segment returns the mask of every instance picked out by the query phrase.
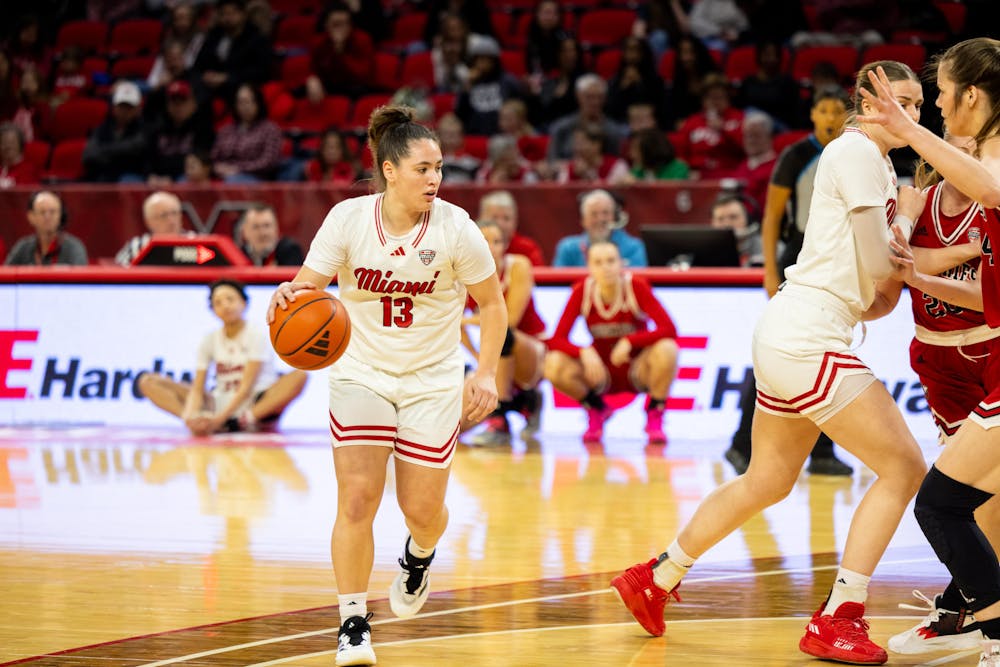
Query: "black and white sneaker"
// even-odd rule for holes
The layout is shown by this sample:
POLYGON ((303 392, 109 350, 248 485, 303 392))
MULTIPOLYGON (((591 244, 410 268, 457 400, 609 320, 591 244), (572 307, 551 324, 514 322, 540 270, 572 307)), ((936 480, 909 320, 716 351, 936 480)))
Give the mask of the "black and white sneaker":
POLYGON ((371 642, 371 628, 369 622, 373 615, 369 613, 365 616, 353 616, 346 619, 341 626, 339 632, 339 641, 335 666, 340 667, 362 665, 376 665, 376 657, 371 642))
POLYGON ((985 638, 972 615, 963 609, 949 610, 940 606, 941 595, 937 596, 932 600, 917 590, 913 590, 913 595, 924 604, 919 606, 902 603, 898 607, 928 612, 926 617, 917 625, 908 630, 893 636, 888 641, 888 646, 891 651, 902 654, 915 654, 943 650, 958 651, 974 648, 980 645, 985 638))
POLYGON ((429 574, 428 569, 434 557, 434 553, 425 558, 418 558, 409 552, 410 537, 408 537, 404 549, 404 556, 398 560, 401 570, 390 587, 389 596, 391 610, 400 618, 408 618, 417 614, 426 601, 429 594, 429 574))

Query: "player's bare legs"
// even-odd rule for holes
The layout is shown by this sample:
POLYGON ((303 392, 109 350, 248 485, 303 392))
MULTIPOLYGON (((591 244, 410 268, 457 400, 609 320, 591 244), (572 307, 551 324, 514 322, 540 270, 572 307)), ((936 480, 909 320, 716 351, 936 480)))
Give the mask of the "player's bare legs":
POLYGON ((533 388, 541 380, 544 368, 545 344, 536 338, 519 331, 515 331, 515 343, 513 352, 514 366, 514 382, 516 386, 523 388, 533 388))
MULTIPOLYGON (((606 386, 610 379, 607 368, 594 363, 589 374, 584 363, 560 351, 551 351, 545 356, 544 375, 555 388, 581 403, 588 415, 588 427, 583 436, 584 442, 599 442, 603 434, 603 426, 610 413, 597 389, 606 386)), ((581 355, 587 353, 581 350, 581 355)))
POLYGON ((666 399, 669 395, 669 391, 676 374, 678 347, 674 339, 661 339, 651 346, 642 350, 633 362, 636 377, 640 386, 647 387, 648 397, 646 431, 650 444, 666 444, 666 438, 663 428, 663 419, 666 399))
POLYGON ((338 491, 337 513, 331 541, 331 552, 339 595, 366 593, 373 563, 374 543, 372 531, 373 521, 381 501, 385 484, 387 460, 392 453, 391 447, 358 445, 334 447, 334 460, 338 491))
POLYGON ((300 395, 304 388, 307 380, 307 372, 296 370, 283 375, 262 394, 260 399, 252 406, 251 413, 254 419, 258 421, 273 415, 280 414, 294 399, 300 395))
POLYGON ((841 563, 842 567, 871 576, 897 527, 907 505, 915 494, 926 471, 922 454, 892 398, 880 383, 873 383, 849 405, 824 423, 823 429, 831 438, 857 457, 876 474, 877 478, 855 510, 841 563))
POLYGON ((152 373, 143 373, 140 377, 138 383, 140 393, 161 409, 178 417, 182 416, 186 399, 190 390, 190 384, 177 382, 164 375, 152 373))
POLYGON ((396 615, 405 618, 417 614, 429 595, 429 576, 428 569, 432 561, 437 543, 446 528, 449 515, 444 501, 451 467, 441 469, 417 465, 397 459, 395 467, 396 473, 396 495, 410 534, 404 546, 404 554, 400 560, 401 572, 394 581, 389 591, 390 607, 396 615))

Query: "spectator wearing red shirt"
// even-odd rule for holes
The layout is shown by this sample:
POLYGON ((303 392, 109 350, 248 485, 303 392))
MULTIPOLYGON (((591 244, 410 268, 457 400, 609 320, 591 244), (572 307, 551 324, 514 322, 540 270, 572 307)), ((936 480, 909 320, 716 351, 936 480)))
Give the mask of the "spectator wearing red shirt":
POLYGON ((537 242, 528 236, 518 233, 518 217, 516 200, 510 192, 505 190, 498 190, 485 195, 480 199, 478 221, 492 220, 499 226, 505 238, 509 240, 506 253, 516 255, 522 255, 528 258, 533 266, 542 266, 546 264, 543 252, 537 242))
POLYGON ((605 135, 599 125, 583 125, 573 131, 572 155, 570 160, 566 161, 559 170, 556 180, 561 183, 584 181, 585 182, 618 182, 628 174, 628 164, 618 156, 602 154, 602 147, 606 142, 605 135))
POLYGON ((311 160, 306 164, 305 171, 306 180, 313 182, 327 182, 342 185, 349 185, 354 183, 358 178, 360 171, 359 165, 349 149, 343 136, 337 130, 329 129, 324 133, 315 159, 311 160))
POLYGON ((33 185, 39 183, 41 175, 35 165, 24 160, 24 136, 20 129, 11 122, 0 124, 0 189, 4 189, 22 185, 33 185))
POLYGON ((678 156, 703 178, 720 178, 728 176, 745 157, 742 135, 743 112, 730 106, 729 81, 721 74, 709 74, 704 78, 702 96, 702 110, 688 117, 682 124, 678 132, 679 139, 677 148, 678 156))
POLYGON ((69 46, 62 53, 54 76, 52 88, 53 107, 69 99, 86 95, 91 90, 91 81, 88 75, 82 71, 83 52, 77 47, 69 46))
POLYGON ((353 26, 350 10, 342 2, 335 2, 328 9, 323 20, 325 34, 322 40, 311 52, 312 75, 308 79, 306 84, 308 97, 316 102, 325 95, 343 95, 354 96, 368 92, 373 78, 374 48, 371 36, 353 26))
POLYGON ((750 200, 753 209, 751 212, 752 218, 759 219, 762 213, 770 178, 775 166, 776 158, 773 143, 773 134, 774 122, 769 115, 761 111, 748 111, 745 116, 743 124, 743 145, 746 157, 733 172, 732 176, 744 183, 744 191, 750 200))
POLYGON ((52 111, 42 87, 40 76, 36 70, 32 68, 24 71, 21 77, 18 98, 19 103, 13 117, 12 121, 22 132, 26 142, 47 139, 52 111))

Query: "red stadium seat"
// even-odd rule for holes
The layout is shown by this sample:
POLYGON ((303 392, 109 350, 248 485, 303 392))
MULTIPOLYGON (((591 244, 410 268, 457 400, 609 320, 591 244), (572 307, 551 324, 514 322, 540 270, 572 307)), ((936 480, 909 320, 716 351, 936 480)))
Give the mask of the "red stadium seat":
POLYGON ((160 41, 163 29, 162 22, 152 19, 133 19, 122 21, 116 24, 111 31, 107 49, 109 53, 123 55, 156 54, 160 48, 160 41))
POLYGON ((90 132, 103 122, 109 111, 108 103, 103 100, 82 97, 70 99, 58 106, 53 113, 51 127, 51 137, 54 142, 59 142, 71 139, 86 139, 90 132))
POLYGON ((82 155, 86 144, 86 139, 70 139, 58 143, 53 150, 48 172, 45 173, 46 180, 70 181, 79 180, 83 177, 82 155))
POLYGON ((40 172, 45 170, 48 165, 51 149, 51 145, 44 141, 31 141, 26 143, 24 150, 24 160, 35 166, 40 172))
MULTIPOLYGON (((731 50, 725 60, 724 74, 732 83, 737 83, 757 72, 757 50, 755 46, 749 45, 737 47, 731 50)), ((788 49, 783 49, 781 71, 788 72, 791 57, 788 49)))
POLYGON ((281 67, 281 78, 285 85, 289 89, 294 89, 304 85, 306 80, 311 73, 311 60, 309 55, 305 54, 299 55, 291 55, 284 58, 281 67))
POLYGON ((625 9, 596 9, 585 13, 580 17, 578 25, 578 38, 585 47, 599 47, 618 46, 622 40, 630 34, 637 15, 633 10, 625 9))
POLYGON ((501 66, 506 72, 516 77, 522 77, 526 75, 527 70, 523 51, 515 50, 502 50, 500 57, 501 66))
POLYGON ((318 12, 322 4, 321 0, 271 0, 269 3, 273 12, 283 15, 303 14, 310 13, 314 14, 318 12))
MULTIPOLYGON (((510 40, 514 37, 514 16, 511 12, 504 10, 492 10, 490 13, 490 18, 494 33, 503 47, 514 48, 519 48, 518 44, 512 44, 510 40)), ((523 42, 519 46, 523 46, 523 42)))
POLYGON ((381 44, 393 48, 402 48, 414 42, 422 42, 427 21, 427 14, 422 11, 399 15, 393 24, 391 36, 381 44))
POLYGON ((399 81, 403 86, 434 88, 434 70, 430 52, 426 51, 405 56, 402 63, 402 69, 399 81))
POLYGON ((400 57, 394 53, 380 51, 376 51, 374 58, 374 74, 373 83, 376 88, 387 91, 394 91, 400 87, 400 57))
POLYGON ((617 48, 609 48, 600 52, 595 59, 594 64, 594 71, 605 80, 610 79, 616 74, 620 65, 622 56, 622 50, 617 48))
POLYGON ((548 135, 537 135, 533 136, 523 136, 518 139, 518 148, 523 157, 532 162, 537 162, 546 159, 550 136, 548 135))
POLYGON ((121 58, 115 61, 111 68, 111 74, 113 79, 146 79, 149 75, 155 62, 156 56, 152 55, 146 55, 142 56, 131 56, 121 58))
POLYGON ((463 147, 466 153, 482 160, 486 160, 488 153, 488 145, 489 137, 477 135, 465 135, 463 147))
POLYGON ((355 102, 349 121, 350 126, 356 128, 366 128, 368 124, 371 113, 377 107, 386 104, 390 101, 391 96, 387 94, 370 94, 362 96, 355 102))
POLYGON ((70 46, 77 46, 87 53, 102 51, 107 40, 108 32, 108 24, 102 21, 94 21, 81 20, 65 22, 59 29, 56 41, 56 50, 61 51, 70 46))
POLYGON ((88 56, 83 61, 81 67, 82 72, 92 80, 96 74, 107 74, 110 69, 108 59, 103 56, 88 56))
POLYGON ((457 96, 453 93, 436 93, 431 96, 431 102, 434 108, 434 114, 435 122, 447 113, 454 111, 457 96))
POLYGON ((922 69, 926 59, 926 48, 920 44, 882 44, 867 47, 861 55, 861 65, 880 60, 895 60, 905 64, 918 73, 922 69))
POLYGON ((657 69, 659 74, 664 81, 668 83, 672 82, 673 78, 676 59, 676 54, 673 49, 669 49, 664 52, 659 61, 657 69))
POLYGON ((305 52, 310 50, 318 35, 316 18, 308 15, 291 15, 281 20, 276 29, 273 43, 275 50, 281 53, 290 52, 305 52))
POLYGON ((307 99, 298 100, 295 104, 294 110, 290 118, 285 125, 286 129, 294 129, 306 132, 321 132, 330 127, 340 128, 346 125, 351 102, 347 96, 327 96, 318 104, 314 104, 307 99))
POLYGON ((792 77, 799 81, 807 81, 811 76, 812 70, 817 63, 825 61, 833 65, 841 78, 845 80, 852 80, 857 70, 859 55, 856 49, 850 46, 818 46, 814 47, 805 47, 797 50, 794 57, 792 67, 792 77))
POLYGON ((964 32, 967 11, 967 7, 963 2, 956 0, 935 0, 934 4, 944 15, 952 35, 960 35, 964 32))

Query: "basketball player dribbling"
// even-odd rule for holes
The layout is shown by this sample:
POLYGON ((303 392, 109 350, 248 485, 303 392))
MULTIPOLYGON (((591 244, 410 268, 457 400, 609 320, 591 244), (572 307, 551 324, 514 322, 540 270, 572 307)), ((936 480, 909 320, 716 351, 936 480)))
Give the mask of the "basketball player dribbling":
MULTIPOLYGON (((830 596, 813 615, 798 646, 803 652, 824 659, 860 664, 883 664, 888 654, 869 638, 864 612, 869 580, 926 468, 920 451, 890 394, 851 349, 854 326, 889 312, 879 282, 904 274, 890 261, 889 221, 910 229, 923 208, 923 195, 915 188, 902 188, 897 195, 895 174, 886 153, 903 143, 879 126, 866 123, 866 115, 874 112, 871 104, 856 97, 857 121, 827 146, 820 158, 803 246, 797 263, 786 271, 786 284, 767 304, 753 336, 753 362, 758 390, 752 433, 754 454, 746 473, 717 488, 704 501, 662 556, 633 566, 611 583, 631 613, 650 634, 664 634, 664 606, 696 559, 763 509, 781 500, 790 492, 821 428, 865 463, 877 476, 856 510, 830 596)), ((883 61, 893 96, 912 119, 917 119, 923 96, 916 75, 902 63, 883 61)), ((860 72, 856 88, 872 87, 866 72, 875 65, 868 65, 860 72)))
POLYGON ((297 290, 313 287, 324 289, 336 274, 341 298, 351 316, 352 338, 344 355, 331 367, 329 418, 338 491, 337 513, 331 543, 341 622, 336 665, 375 665, 367 605, 367 587, 373 563, 373 521, 383 495, 388 458, 395 456, 395 493, 410 533, 404 546, 400 572, 389 590, 390 607, 398 617, 411 617, 419 611, 429 595, 428 568, 449 517, 444 499, 461 418, 476 423, 497 407, 496 371, 507 325, 507 315, 492 255, 482 235, 465 210, 436 198, 441 181, 442 156, 438 139, 431 130, 413 120, 412 108, 385 106, 373 111, 367 132, 375 166, 378 193, 345 200, 333 207, 314 238, 304 264, 292 282, 279 284, 268 310, 269 323, 277 308, 286 308, 297 290), (482 340, 476 370, 463 385, 464 363, 459 347, 460 325, 467 290, 479 307, 482 340))
MULTIPOLYGON (((950 183, 985 208, 985 224, 979 281, 961 281, 927 275, 912 269, 912 254, 904 236, 897 234, 894 249, 901 257, 900 265, 910 269, 904 277, 909 285, 950 304, 983 311, 987 325, 1000 328, 1000 277, 992 246, 1000 240, 1000 119, 1000 41, 976 37, 951 46, 936 62, 938 95, 935 102, 948 133, 976 138, 976 156, 967 155, 900 113, 892 97, 884 72, 871 72, 865 99, 874 109, 872 119, 899 141, 909 145, 950 183)), ((965 419, 925 477, 915 500, 914 515, 939 559, 947 568, 984 636, 979 667, 1000 667, 1000 565, 976 520, 975 513, 1000 491, 1000 387, 991 387, 988 394, 965 419)))

